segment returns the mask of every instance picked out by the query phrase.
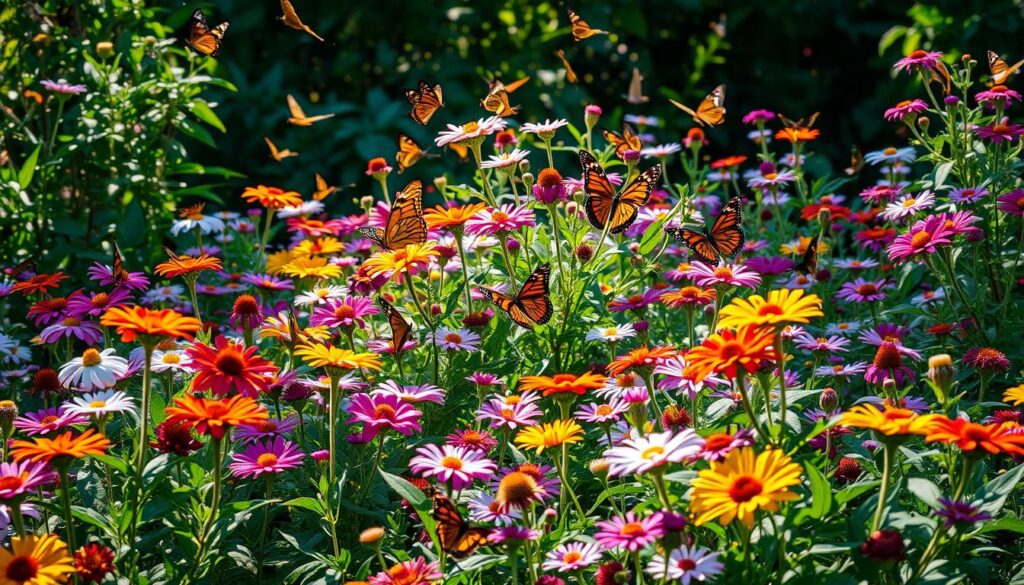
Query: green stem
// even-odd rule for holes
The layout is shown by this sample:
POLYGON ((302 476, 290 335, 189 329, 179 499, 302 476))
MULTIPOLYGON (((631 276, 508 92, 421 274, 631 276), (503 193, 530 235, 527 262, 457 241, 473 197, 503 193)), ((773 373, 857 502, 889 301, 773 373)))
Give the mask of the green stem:
POLYGON ((892 452, 893 448, 889 442, 885 442, 883 450, 883 471, 878 502, 872 526, 872 533, 878 531, 880 527, 891 480, 892 452))
POLYGON ((71 509, 70 489, 68 473, 68 463, 58 467, 60 486, 61 500, 65 523, 67 544, 69 551, 77 551, 76 541, 75 537, 73 515, 71 509))
POLYGON ((128 544, 130 548, 134 546, 137 527, 143 502, 143 473, 146 462, 146 452, 148 445, 148 433, 150 418, 151 388, 151 360, 154 349, 152 342, 143 343, 144 355, 141 406, 139 439, 136 447, 135 464, 134 489, 132 503, 132 517, 129 527, 129 537, 128 544))
POLYGON ((223 456, 222 439, 213 438, 210 443, 213 453, 213 481, 212 496, 208 516, 199 535, 199 545, 190 575, 194 577, 202 564, 208 544, 210 533, 215 522, 219 508, 222 490, 222 478, 223 456))
POLYGON ((328 447, 329 455, 328 468, 329 482, 331 489, 335 485, 336 479, 336 423, 339 398, 338 393, 338 382, 339 378, 336 372, 329 372, 330 383, 328 413, 328 447))

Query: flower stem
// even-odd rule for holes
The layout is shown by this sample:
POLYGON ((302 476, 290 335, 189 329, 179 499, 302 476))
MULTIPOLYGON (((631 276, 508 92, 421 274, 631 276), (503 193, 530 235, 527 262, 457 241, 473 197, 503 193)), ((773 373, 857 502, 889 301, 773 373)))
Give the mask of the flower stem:
POLYGON ((888 442, 885 442, 883 452, 883 470, 879 494, 879 498, 872 526, 872 533, 879 530, 886 501, 890 485, 891 477, 892 455, 893 446, 888 442))
POLYGON ((139 438, 136 448, 135 463, 134 491, 132 502, 132 517, 129 527, 129 535, 128 546, 134 546, 138 521, 141 513, 143 490, 142 482, 144 469, 146 462, 146 453, 150 415, 151 391, 151 362, 154 346, 150 343, 145 343, 143 346, 144 354, 141 406, 139 438))
POLYGON ((212 438, 210 445, 213 451, 213 486, 209 514, 199 534, 199 547, 195 558, 193 567, 190 574, 194 577, 202 564, 208 543, 210 532, 216 520, 221 497, 223 457, 222 439, 212 438))
POLYGON ((776 361, 779 372, 780 404, 779 417, 779 445, 783 443, 785 436, 787 423, 786 418, 787 404, 785 360, 784 342, 781 332, 781 328, 776 331, 774 343, 776 355, 776 361))
POLYGON ((60 486, 61 500, 63 511, 66 530, 67 545, 69 551, 77 551, 74 529, 74 523, 71 508, 70 489, 67 464, 58 467, 60 486))
POLYGON ((338 392, 338 378, 337 374, 332 372, 329 376, 330 380, 329 400, 328 409, 328 446, 329 456, 328 469, 330 486, 333 488, 336 480, 336 425, 337 411, 339 399, 338 392))

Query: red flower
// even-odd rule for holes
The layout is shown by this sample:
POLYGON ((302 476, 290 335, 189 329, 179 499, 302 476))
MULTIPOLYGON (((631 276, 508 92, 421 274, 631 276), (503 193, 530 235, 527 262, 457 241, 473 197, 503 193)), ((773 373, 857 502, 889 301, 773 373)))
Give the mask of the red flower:
POLYGON ((12 292, 20 292, 26 296, 35 293, 45 294, 48 289, 57 287, 59 283, 67 278, 61 271, 53 274, 38 274, 24 281, 15 284, 12 288, 12 292))
POLYGON ((866 557, 879 562, 901 561, 905 559, 905 546, 901 535, 898 531, 892 530, 880 530, 874 532, 860 548, 861 553, 866 557))
POLYGON ((165 421, 155 427, 156 440, 150 443, 151 447, 163 453, 176 455, 184 457, 201 448, 204 444, 195 438, 189 426, 184 424, 170 424, 165 421))
POLYGON ((229 395, 234 388, 239 394, 255 399, 261 392, 266 392, 272 384, 278 369, 274 364, 257 356, 257 347, 249 347, 231 342, 223 336, 217 336, 214 347, 198 342, 186 352, 192 360, 192 368, 198 370, 198 375, 193 379, 190 389, 199 392, 209 390, 218 395, 229 395))
POLYGON ((74 562, 79 578, 86 582, 100 583, 104 580, 105 576, 115 570, 113 551, 106 547, 97 543, 93 543, 82 547, 74 553, 74 562))

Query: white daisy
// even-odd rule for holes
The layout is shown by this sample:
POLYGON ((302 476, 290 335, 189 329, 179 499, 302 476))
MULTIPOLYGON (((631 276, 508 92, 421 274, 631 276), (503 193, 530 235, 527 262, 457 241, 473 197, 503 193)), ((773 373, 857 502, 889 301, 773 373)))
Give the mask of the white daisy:
POLYGON ((884 163, 901 162, 913 162, 916 158, 916 150, 912 147, 906 147, 900 148, 890 147, 882 150, 870 152, 864 155, 864 159, 868 164, 876 165, 884 163))
POLYGON ((504 152, 494 156, 490 156, 488 160, 481 163, 481 168, 489 169, 490 168, 503 168, 514 167, 524 160, 530 153, 530 151, 521 149, 515 149, 511 152, 504 152))
POLYGON ((677 143, 668 143, 645 148, 640 151, 642 156, 658 158, 665 158, 682 150, 681 144, 677 143))
POLYGON ((522 125, 521 131, 525 133, 536 134, 542 136, 552 136, 558 129, 568 125, 568 121, 564 119, 558 119, 553 121, 547 118, 543 123, 527 123, 522 125))
POLYGON ((882 213, 882 217, 893 222, 899 222, 905 219, 913 216, 919 212, 931 208, 935 201, 934 194, 926 190, 919 194, 904 194, 897 200, 888 204, 882 213))
POLYGON ((632 324, 628 324, 621 325, 614 325, 607 327, 602 327, 596 328, 587 333, 586 338, 587 341, 596 341, 617 342, 629 338, 635 337, 636 332, 632 324))
POLYGON ((488 118, 482 118, 476 121, 472 121, 460 126, 448 124, 448 130, 440 132, 435 140, 436 146, 444 146, 453 143, 462 142, 477 138, 481 138, 503 130, 504 130, 508 123, 502 118, 497 116, 492 116, 488 118))
POLYGON ((151 360, 151 367, 153 371, 159 373, 173 372, 175 373, 192 371, 188 368, 192 361, 185 351, 178 349, 170 350, 155 350, 152 355, 151 360))
POLYGON ((113 348, 105 349, 101 352, 91 348, 85 351, 81 357, 74 358, 62 366, 58 375, 58 379, 63 386, 88 391, 105 389, 114 386, 119 379, 124 376, 128 368, 128 361, 124 358, 116 356, 113 348))
POLYGON ((101 418, 110 413, 134 412, 134 400, 122 391, 107 390, 101 392, 91 393, 73 398, 69 403, 65 403, 62 408, 65 413, 91 416, 95 418, 101 418))
POLYGON ((184 218, 178 219, 173 223, 171 230, 172 234, 177 236, 184 232, 188 232, 198 227, 203 235, 210 233, 224 231, 226 223, 223 220, 215 216, 199 213, 195 213, 184 218))
POLYGON ((284 219, 294 217, 316 215, 320 213, 324 210, 324 205, 322 201, 312 200, 307 201, 303 201, 300 205, 283 207, 277 213, 278 217, 284 219))
POLYGON ((343 297, 349 293, 347 287, 339 285, 321 285, 309 291, 299 294, 295 299, 294 304, 297 306, 316 305, 323 304, 332 299, 343 297))

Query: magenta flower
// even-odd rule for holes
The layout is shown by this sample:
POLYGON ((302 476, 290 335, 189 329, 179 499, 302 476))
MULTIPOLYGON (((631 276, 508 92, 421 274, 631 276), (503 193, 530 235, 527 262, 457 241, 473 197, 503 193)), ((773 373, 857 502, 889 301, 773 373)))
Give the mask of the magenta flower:
POLYGON ((480 335, 467 329, 451 329, 442 325, 434 333, 433 340, 434 344, 446 351, 460 351, 458 350, 473 352, 479 350, 480 344, 480 335))
POLYGON ((997 199, 998 205, 998 209, 1008 214, 1020 217, 1024 217, 1024 189, 1018 188, 998 197, 997 199))
POLYGON ((487 454, 498 445, 498 441, 487 431, 472 429, 460 429, 448 435, 445 440, 446 444, 468 450, 473 450, 480 451, 487 454))
POLYGON ((97 345, 103 338, 103 331, 96 322, 88 321, 82 321, 69 315, 62 320, 47 327, 40 334, 40 339, 47 344, 54 344, 65 338, 73 337, 89 345, 97 345))
POLYGON ((895 106, 886 110, 884 114, 884 118, 889 121, 903 121, 907 116, 919 113, 927 110, 928 106, 922 99, 915 99, 913 100, 905 100, 899 103, 895 106))
POLYGON ((240 478, 257 478, 266 474, 277 474, 301 466, 304 456, 303 452, 294 444, 279 436, 272 441, 268 440, 248 446, 244 451, 232 454, 232 463, 228 466, 233 476, 240 478))
POLYGON ((471 485, 476 479, 485 480, 493 474, 496 468, 495 464, 487 458, 485 452, 447 445, 440 446, 429 444, 416 450, 417 455, 410 460, 410 470, 425 477, 436 476, 439 481, 445 484, 451 484, 452 489, 461 490, 471 485))
POLYGON ((609 311, 614 312, 637 311, 657 302, 666 291, 660 289, 652 288, 640 294, 614 299, 608 303, 608 307, 609 311))
POLYGON ((898 185, 874 185, 861 192, 860 195, 866 202, 872 205, 876 205, 889 202, 896 199, 903 192, 903 187, 898 185))
POLYGON ((904 364, 903 355, 898 348, 896 343, 887 340, 878 349, 872 363, 867 367, 864 376, 867 381, 880 386, 888 378, 892 378, 900 386, 914 379, 914 371, 904 364))
POLYGON ((791 259, 784 257, 772 257, 757 256, 748 258, 743 261, 743 266, 751 269, 762 276, 776 276, 790 272, 794 268, 794 263, 791 259))
POLYGON ((543 569, 547 571, 570 572, 576 572, 599 561, 601 556, 601 551, 596 543, 571 542, 573 543, 562 544, 553 550, 548 552, 542 565, 543 569))
POLYGON ((413 584, 418 585, 432 583, 442 579, 443 575, 439 569, 437 561, 428 562, 422 557, 418 557, 412 560, 400 562, 390 570, 381 571, 367 580, 370 585, 400 585, 413 584), (398 572, 403 577, 392 577, 392 572, 398 572))
POLYGON ((499 544, 507 542, 520 543, 524 541, 533 541, 539 539, 540 533, 535 530, 518 526, 505 526, 499 527, 492 531, 488 537, 488 541, 494 544, 499 544))
POLYGON ((40 83, 44 89, 53 93, 68 95, 77 95, 86 91, 87 87, 82 84, 70 84, 63 80, 55 82, 51 80, 42 80, 40 83))
POLYGON ((43 486, 53 483, 57 480, 57 474, 48 462, 33 462, 26 459, 19 462, 10 463, 6 462, 0 463, 0 502, 9 502, 35 492, 43 486))
POLYGON ((1004 118, 998 123, 986 126, 975 126, 972 131, 980 138, 988 141, 994 144, 998 144, 1002 142, 1012 142, 1018 140, 1024 133, 1024 126, 1017 124, 1010 124, 1008 118, 1004 118))
POLYGON ((503 386, 504 384, 498 377, 493 374, 485 372, 474 372, 464 379, 471 382, 479 386, 503 386))
MULTIPOLYGON (((102 286, 111 286, 114 282, 113 273, 111 267, 95 262, 87 271, 90 279, 97 282, 102 286)), ((149 286, 149 279, 141 272, 130 272, 127 278, 118 286, 138 291, 145 291, 149 286)))
POLYGON ((383 431, 392 429, 406 436, 422 431, 419 420, 423 413, 407 403, 403 402, 398 396, 391 394, 353 394, 347 410, 351 417, 346 424, 351 424, 359 422, 364 424, 364 436, 371 438, 383 431))
POLYGON ((597 522, 598 531, 594 538, 606 548, 634 552, 654 542, 664 534, 664 529, 662 525, 662 515, 659 511, 646 518, 640 519, 632 512, 627 512, 624 517, 616 517, 607 521, 597 522))
POLYGON ((315 308, 310 319, 310 326, 326 326, 330 328, 365 328, 366 324, 363 318, 369 315, 377 314, 381 311, 370 298, 347 296, 343 298, 331 299, 315 308))
POLYGON ((757 109, 749 112, 742 117, 742 123, 749 125, 755 125, 767 122, 776 118, 776 113, 763 109, 757 109))
POLYGON ((283 278, 269 274, 251 273, 245 273, 241 278, 241 282, 246 283, 267 291, 293 290, 294 286, 292 280, 283 278))
POLYGON ((629 411, 629 405, 617 399, 614 398, 606 403, 589 403, 580 405, 573 415, 577 419, 586 422, 603 424, 604 423, 617 421, 625 413, 629 411))
POLYGON ((837 353, 847 352, 850 341, 842 336, 836 335, 828 337, 814 337, 806 333, 796 337, 796 343, 797 347, 804 350, 816 352, 837 353))
POLYGON ((522 397, 518 395, 507 397, 493 395, 494 397, 488 399, 480 408, 477 415, 477 420, 489 422, 491 428, 500 428, 511 430, 521 427, 534 425, 543 413, 537 405, 535 398, 522 397))
POLYGON ((87 316, 100 316, 106 309, 126 304, 131 294, 126 287, 118 287, 109 293, 103 292, 97 292, 86 294, 79 291, 74 293, 68 297, 67 304, 68 312, 76 318, 81 319, 87 316))
POLYGON ((232 436, 237 442, 242 443, 256 442, 256 441, 281 437, 293 431, 298 427, 299 421, 298 417, 293 415, 282 419, 270 418, 260 423, 251 425, 241 425, 236 428, 232 436))
POLYGON ((444 389, 428 383, 420 385, 401 385, 393 380, 387 380, 379 385, 373 392, 375 394, 391 394, 399 397, 402 401, 413 404, 424 402, 432 402, 438 404, 444 404, 446 394, 444 389))
POLYGON ((944 524, 947 528, 951 528, 959 524, 968 527, 974 524, 992 519, 991 514, 968 502, 957 501, 946 497, 939 498, 940 509, 936 511, 936 515, 944 518, 944 524))
POLYGON ((714 286, 723 285, 749 288, 754 290, 761 282, 761 277, 753 270, 742 265, 734 264, 723 264, 713 267, 701 261, 696 261, 691 264, 687 275, 694 280, 695 284, 699 286, 714 286))
POLYGON ((930 52, 922 50, 915 50, 907 56, 899 60, 894 64, 893 68, 899 70, 910 72, 925 70, 932 70, 936 69, 943 55, 941 52, 930 52))
POLYGON ((13 423, 14 427, 28 435, 47 435, 74 425, 85 424, 89 422, 89 418, 85 415, 67 411, 61 412, 57 407, 50 407, 38 411, 30 412, 16 418, 13 423))
POLYGON ((523 227, 536 225, 536 219, 533 211, 526 207, 517 207, 511 204, 503 204, 498 209, 490 208, 482 210, 466 222, 466 233, 477 235, 495 235, 502 232, 508 232, 517 230, 523 227))
POLYGON ((844 283, 836 294, 836 298, 848 301, 861 302, 874 302, 883 300, 885 297, 884 289, 888 288, 888 284, 884 279, 875 281, 868 281, 858 277, 855 281, 844 283))
POLYGON ((897 236, 887 248, 890 260, 897 261, 905 261, 913 257, 925 254, 934 254, 939 246, 950 244, 955 234, 951 228, 947 226, 946 218, 941 215, 928 217, 914 224, 909 233, 897 236))
POLYGON ((1003 102, 1005 106, 1009 106, 1014 101, 1020 102, 1022 98, 1021 94, 1003 85, 997 85, 975 94, 976 101, 981 104, 996 102, 1003 102))

